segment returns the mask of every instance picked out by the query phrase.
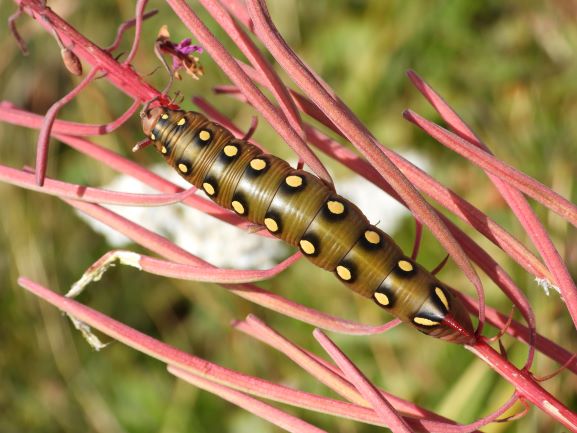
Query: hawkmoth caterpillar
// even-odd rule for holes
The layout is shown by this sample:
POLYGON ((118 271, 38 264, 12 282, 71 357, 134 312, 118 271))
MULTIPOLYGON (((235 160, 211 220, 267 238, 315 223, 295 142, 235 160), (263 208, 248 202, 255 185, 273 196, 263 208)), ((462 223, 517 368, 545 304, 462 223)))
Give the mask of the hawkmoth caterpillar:
POLYGON ((318 266, 334 273, 339 280, 352 290, 367 298, 372 298, 376 304, 426 334, 457 343, 470 344, 474 341, 474 332, 470 318, 462 303, 450 289, 424 268, 406 256, 389 236, 370 223, 358 207, 348 200, 338 195, 317 177, 305 171, 291 168, 284 160, 263 152, 247 141, 234 138, 230 131, 199 113, 174 110, 159 106, 142 111, 142 130, 169 164, 186 180, 203 191, 215 202, 256 224, 263 226, 273 235, 300 249, 304 256, 318 266))

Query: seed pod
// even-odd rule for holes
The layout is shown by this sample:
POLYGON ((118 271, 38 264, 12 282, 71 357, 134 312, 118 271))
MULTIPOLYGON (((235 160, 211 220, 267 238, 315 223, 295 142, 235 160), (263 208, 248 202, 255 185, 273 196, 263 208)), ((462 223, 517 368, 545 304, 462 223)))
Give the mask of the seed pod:
POLYGON ((76 76, 81 76, 83 72, 82 64, 80 60, 73 51, 65 47, 61 49, 61 56, 64 64, 68 71, 72 74, 76 76))

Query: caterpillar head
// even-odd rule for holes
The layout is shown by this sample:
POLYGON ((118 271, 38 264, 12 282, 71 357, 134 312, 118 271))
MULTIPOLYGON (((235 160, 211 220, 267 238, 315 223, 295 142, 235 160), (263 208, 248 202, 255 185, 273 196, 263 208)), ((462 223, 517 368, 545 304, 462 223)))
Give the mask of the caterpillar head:
POLYGON ((153 133, 154 127, 155 127, 161 116, 165 113, 165 109, 161 107, 155 107, 153 108, 144 110, 141 114, 141 119, 142 127, 144 134, 148 137, 153 141, 157 140, 153 133))

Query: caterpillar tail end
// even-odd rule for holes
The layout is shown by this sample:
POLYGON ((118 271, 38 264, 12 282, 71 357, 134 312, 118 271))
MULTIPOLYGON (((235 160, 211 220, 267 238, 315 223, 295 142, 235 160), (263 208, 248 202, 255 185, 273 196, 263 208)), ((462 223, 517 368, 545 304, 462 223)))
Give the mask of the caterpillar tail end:
POLYGON ((441 323, 442 327, 449 331, 448 333, 439 337, 440 338, 453 343, 467 345, 473 345, 476 341, 476 337, 470 317, 463 307, 462 311, 458 310, 446 314, 441 323))
POLYGON ((473 325, 469 314, 464 305, 453 291, 445 286, 443 290, 439 284, 430 298, 425 301, 417 313, 413 318, 413 325, 422 332, 434 337, 457 344, 471 345, 476 342, 476 337, 473 325))

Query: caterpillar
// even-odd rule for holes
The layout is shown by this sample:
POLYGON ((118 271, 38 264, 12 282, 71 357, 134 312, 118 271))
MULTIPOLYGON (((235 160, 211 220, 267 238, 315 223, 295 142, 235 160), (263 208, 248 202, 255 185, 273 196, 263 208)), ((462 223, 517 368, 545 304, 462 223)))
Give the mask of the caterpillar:
POLYGON ((369 222, 360 209, 350 201, 338 195, 317 177, 306 171, 291 168, 287 162, 275 156, 263 153, 248 141, 236 139, 230 131, 199 113, 174 110, 158 106, 144 109, 141 115, 143 132, 169 164, 186 180, 203 191, 215 202, 256 224, 263 226, 273 235, 300 249, 303 255, 316 265, 331 272, 350 289, 365 297, 370 298, 380 307, 426 334, 459 344, 472 344, 475 339, 471 320, 462 303, 450 289, 424 268, 406 256, 392 238, 369 222))

